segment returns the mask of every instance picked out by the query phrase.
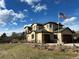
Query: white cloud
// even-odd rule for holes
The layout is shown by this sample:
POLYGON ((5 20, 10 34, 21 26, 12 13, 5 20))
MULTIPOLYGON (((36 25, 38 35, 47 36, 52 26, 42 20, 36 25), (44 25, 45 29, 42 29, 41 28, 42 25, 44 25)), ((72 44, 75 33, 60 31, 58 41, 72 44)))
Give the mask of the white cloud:
POLYGON ((15 22, 11 23, 14 25, 19 25, 15 22))
POLYGON ((9 22, 19 20, 19 19, 23 19, 25 17, 23 13, 21 12, 17 13, 13 11, 15 10, 2 9, 4 10, 0 9, 0 24, 4 25, 5 24, 9 22))
POLYGON ((34 8, 35 6, 36 5, 32 5, 31 8, 34 8))
POLYGON ((16 17, 17 18, 24 18, 25 17, 23 13, 22 12, 16 13, 13 11, 12 15, 16 17))
POLYGON ((21 12, 18 12, 18 13, 11 9, 9 10, 7 9, 5 4, 5 0, 0 0, 0 26, 4 26, 9 22, 10 24, 11 21, 15 21, 21 19, 22 19, 26 16, 21 12))
POLYGON ((33 8, 35 9, 34 12, 39 12, 43 10, 47 10, 47 6, 45 5, 40 5, 40 3, 38 4, 33 8))
POLYGON ((4 29, 7 31, 10 29, 6 28, 4 29))
MULTIPOLYGON (((43 10, 47 10, 47 6, 45 5, 46 4, 42 5, 40 3, 41 0, 21 0, 19 1, 24 2, 31 6, 31 8, 35 9, 32 11, 37 12, 39 12, 43 10), (36 3, 36 4, 35 5, 35 3, 36 3)), ((25 11, 27 11, 26 9, 25 11)))
POLYGON ((33 21, 33 19, 29 19, 32 21, 33 21))
POLYGON ((76 18, 78 17, 70 17, 72 18, 65 19, 63 23, 66 23, 73 22, 78 19, 76 18))
POLYGON ((6 8, 5 1, 6 0, 0 0, 0 35, 5 32, 6 33, 9 35, 13 32, 17 32, 17 33, 25 31, 23 30, 24 28, 23 27, 19 28, 16 28, 16 30, 12 29, 10 30, 4 26, 7 25, 9 22, 10 24, 13 23, 11 24, 18 25, 16 22, 16 20, 21 20, 25 17, 24 13, 20 12, 16 12, 12 9, 10 9, 10 10, 6 8), (12 23, 10 23, 10 22, 11 22, 12 23), (4 27, 1 27, 2 26, 4 27))
POLYGON ((79 21, 77 17, 73 17, 66 19, 61 23, 64 24, 65 27, 68 27, 72 29, 72 30, 79 31, 79 21))
POLYGON ((28 10, 26 9, 24 9, 24 12, 28 12, 28 10))
POLYGON ((19 21, 22 22, 26 23, 28 21, 24 20, 19 21))
POLYGON ((21 2, 25 2, 30 5, 34 5, 33 4, 40 1, 41 0, 21 0, 21 2))
POLYGON ((6 24, 6 23, 0 20, 0 24, 1 26, 5 26, 6 24))
POLYGON ((71 29, 77 31, 79 31, 79 21, 78 23, 70 26, 71 29))
MULTIPOLYGON (((18 19, 22 19, 26 16, 21 12, 18 13, 14 12, 14 10, 11 10, 9 14, 12 18, 13 16, 13 21, 17 20, 18 19)), ((8 11, 9 11, 9 10, 8 9, 8 11)))
POLYGON ((5 1, 4 0, 0 0, 0 8, 6 8, 5 3, 5 1))
POLYGON ((28 26, 31 26, 33 24, 28 24, 24 25, 24 28, 28 26))

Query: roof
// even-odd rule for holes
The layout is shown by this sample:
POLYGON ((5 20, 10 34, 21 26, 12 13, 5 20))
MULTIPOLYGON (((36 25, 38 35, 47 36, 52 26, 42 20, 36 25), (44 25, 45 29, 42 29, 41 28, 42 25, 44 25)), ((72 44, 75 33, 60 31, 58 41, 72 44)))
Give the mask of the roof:
POLYGON ((48 31, 44 29, 39 29, 41 30, 37 30, 34 32, 41 33, 41 32, 44 33, 51 33, 49 32, 48 31))
MULTIPOLYGON (((48 22, 43 25, 50 24, 54 24, 58 25, 58 23, 54 22, 48 22)), ((63 26, 60 22, 59 25, 63 26)))
MULTIPOLYGON (((58 25, 58 23, 54 22, 48 22, 44 24, 37 23, 33 23, 31 26, 27 26, 23 28, 25 29, 27 27, 31 27, 35 24, 37 24, 37 26, 42 26, 48 24, 54 24, 58 25)), ((59 24, 60 26, 64 26, 60 23, 59 24)))
POLYGON ((73 33, 74 33, 70 28, 66 27, 67 28, 63 28, 55 31, 56 32, 63 32, 63 31, 68 29, 69 30, 73 33))

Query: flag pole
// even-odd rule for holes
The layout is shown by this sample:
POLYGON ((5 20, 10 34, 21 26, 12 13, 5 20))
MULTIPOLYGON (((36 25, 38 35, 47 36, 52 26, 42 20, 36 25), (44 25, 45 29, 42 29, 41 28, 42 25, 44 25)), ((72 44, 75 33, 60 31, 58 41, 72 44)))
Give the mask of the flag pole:
MULTIPOLYGON (((57 17, 58 21, 57 19, 58 25, 58 34, 59 32, 59 11, 57 17)), ((58 40, 59 42, 59 37, 58 40)))
POLYGON ((57 16, 58 20, 58 33, 59 31, 59 11, 58 14, 58 18, 57 16))

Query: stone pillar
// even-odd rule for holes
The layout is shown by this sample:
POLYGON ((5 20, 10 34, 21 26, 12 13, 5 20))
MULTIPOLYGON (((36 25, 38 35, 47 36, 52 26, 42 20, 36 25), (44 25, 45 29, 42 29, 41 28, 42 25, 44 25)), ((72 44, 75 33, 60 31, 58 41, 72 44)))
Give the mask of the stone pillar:
POLYGON ((63 44, 62 39, 62 34, 61 33, 57 33, 58 40, 57 41, 58 44, 63 44))

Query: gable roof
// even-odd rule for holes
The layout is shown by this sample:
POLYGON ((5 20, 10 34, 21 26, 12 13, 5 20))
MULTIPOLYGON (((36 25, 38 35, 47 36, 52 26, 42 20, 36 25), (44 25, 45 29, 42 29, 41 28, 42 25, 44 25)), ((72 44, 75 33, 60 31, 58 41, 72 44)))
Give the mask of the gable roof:
POLYGON ((63 28, 55 31, 56 33, 59 32, 63 32, 63 31, 68 29, 69 30, 73 33, 75 32, 70 29, 71 28, 65 27, 67 28, 63 28))
MULTIPOLYGON (((49 22, 42 24, 38 23, 34 23, 30 26, 23 27, 25 28, 24 29, 27 27, 31 27, 35 24, 37 24, 37 26, 42 26, 48 24, 54 24, 59 25, 55 22, 49 22)), ((59 24, 60 26, 64 26, 60 23, 59 24)))
POLYGON ((24 27, 25 30, 25 28, 32 29, 30 26, 25 26, 27 27, 24 27))
POLYGON ((41 30, 37 30, 34 32, 41 33, 51 33, 49 32, 48 31, 44 29, 39 29, 41 30))

